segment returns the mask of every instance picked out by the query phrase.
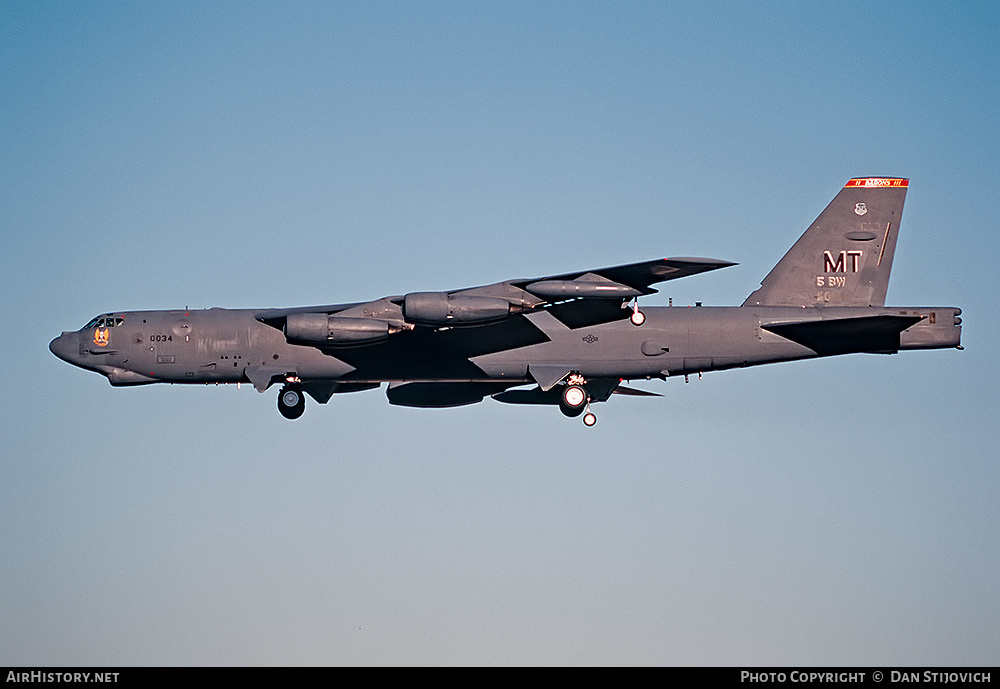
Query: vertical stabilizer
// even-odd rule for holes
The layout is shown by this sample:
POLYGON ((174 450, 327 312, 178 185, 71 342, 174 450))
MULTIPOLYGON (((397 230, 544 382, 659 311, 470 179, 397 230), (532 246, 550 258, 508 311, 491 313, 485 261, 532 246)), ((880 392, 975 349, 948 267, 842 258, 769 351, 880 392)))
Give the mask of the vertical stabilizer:
POLYGON ((762 281, 761 287, 750 295, 743 305, 794 306, 884 306, 904 201, 909 179, 870 177, 851 179, 793 246, 762 281))

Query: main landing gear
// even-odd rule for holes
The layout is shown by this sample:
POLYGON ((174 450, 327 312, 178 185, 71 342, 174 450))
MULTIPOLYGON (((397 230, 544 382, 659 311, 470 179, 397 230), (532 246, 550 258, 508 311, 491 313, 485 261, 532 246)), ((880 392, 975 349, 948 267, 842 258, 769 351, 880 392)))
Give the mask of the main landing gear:
POLYGON ((279 393, 277 403, 279 411, 286 419, 295 419, 300 417, 304 413, 305 405, 305 398, 302 389, 292 384, 288 384, 283 387, 279 393))
POLYGON ((597 421, 596 415, 590 411, 590 396, 584 386, 585 381, 581 375, 571 375, 561 393, 559 405, 563 414, 571 418, 584 414, 583 421, 586 426, 591 427, 595 425, 597 421))

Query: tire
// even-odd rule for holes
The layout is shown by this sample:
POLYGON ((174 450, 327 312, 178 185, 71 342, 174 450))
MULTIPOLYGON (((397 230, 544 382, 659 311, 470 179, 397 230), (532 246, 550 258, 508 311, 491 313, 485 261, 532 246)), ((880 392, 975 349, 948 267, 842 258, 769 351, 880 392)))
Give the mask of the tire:
POLYGON ((304 413, 305 403, 304 393, 299 389, 285 386, 280 392, 278 396, 278 408, 280 413, 287 419, 295 419, 300 417, 304 413))
POLYGON ((575 417, 580 415, 584 410, 589 400, 589 396, 584 388, 578 385, 569 385, 562 391, 560 399, 560 408, 563 414, 569 417, 575 417))

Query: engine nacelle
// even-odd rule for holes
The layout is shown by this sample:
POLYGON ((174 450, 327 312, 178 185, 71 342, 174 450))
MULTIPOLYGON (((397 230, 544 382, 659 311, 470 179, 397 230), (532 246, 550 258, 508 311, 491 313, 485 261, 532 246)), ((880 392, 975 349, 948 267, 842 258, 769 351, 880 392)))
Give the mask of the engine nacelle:
POLYGON ((389 322, 372 319, 340 317, 323 313, 302 313, 287 315, 284 330, 287 340, 291 342, 338 345, 374 342, 386 339, 391 331, 389 322))
POLYGON ((432 326, 444 326, 462 324, 468 325, 485 323, 506 318, 510 313, 510 304, 507 300, 493 297, 451 295, 441 292, 408 293, 404 298, 403 314, 406 321, 414 324, 432 326))

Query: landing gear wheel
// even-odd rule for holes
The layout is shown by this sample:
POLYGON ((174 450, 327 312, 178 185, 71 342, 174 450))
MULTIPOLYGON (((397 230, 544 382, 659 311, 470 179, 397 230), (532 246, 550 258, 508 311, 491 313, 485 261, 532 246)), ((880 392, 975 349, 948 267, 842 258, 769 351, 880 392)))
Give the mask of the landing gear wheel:
POLYGON ((278 396, 278 408, 280 413, 287 419, 294 419, 298 418, 304 413, 305 403, 305 399, 302 390, 298 388, 289 386, 285 386, 280 392, 278 396))
POLYGON ((584 410, 589 400, 589 397, 585 389, 579 385, 568 385, 562 392, 560 400, 560 408, 563 414, 569 417, 575 417, 580 415, 584 410))
POLYGON ((583 423, 588 427, 594 426, 597 422, 597 418, 595 414, 591 412, 587 412, 583 418, 583 423))
POLYGON ((636 326, 640 326, 643 325, 646 319, 644 313, 638 310, 634 310, 630 318, 631 323, 636 326))

